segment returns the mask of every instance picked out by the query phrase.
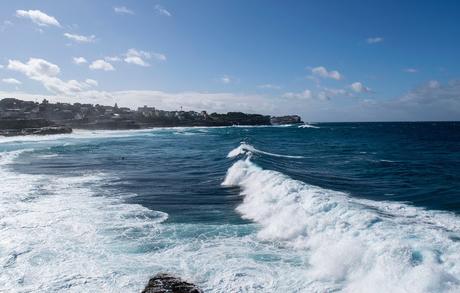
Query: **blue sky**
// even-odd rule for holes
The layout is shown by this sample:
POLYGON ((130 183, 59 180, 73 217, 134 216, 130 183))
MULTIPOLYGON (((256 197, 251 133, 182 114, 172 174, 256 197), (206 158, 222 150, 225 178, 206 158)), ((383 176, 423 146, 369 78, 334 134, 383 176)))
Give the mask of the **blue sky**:
POLYGON ((125 105, 132 107, 145 104, 167 109, 179 108, 225 112, 230 111, 260 112, 266 114, 300 114, 307 121, 460 120, 460 4, 456 1, 186 1, 50 1, 2 1, 0 5, 0 96, 39 100, 44 97, 54 101, 84 102, 125 105))

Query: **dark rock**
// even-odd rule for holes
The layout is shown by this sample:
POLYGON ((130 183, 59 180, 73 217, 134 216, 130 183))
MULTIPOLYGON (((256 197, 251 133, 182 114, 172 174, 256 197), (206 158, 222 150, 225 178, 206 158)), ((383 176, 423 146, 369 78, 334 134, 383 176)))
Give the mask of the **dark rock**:
POLYGON ((279 125, 294 124, 298 124, 303 123, 300 116, 296 115, 287 115, 289 116, 271 117, 270 121, 272 125, 279 125))
POLYGON ((202 293, 203 291, 195 285, 187 282, 181 279, 165 273, 160 273, 151 278, 142 293, 202 293))

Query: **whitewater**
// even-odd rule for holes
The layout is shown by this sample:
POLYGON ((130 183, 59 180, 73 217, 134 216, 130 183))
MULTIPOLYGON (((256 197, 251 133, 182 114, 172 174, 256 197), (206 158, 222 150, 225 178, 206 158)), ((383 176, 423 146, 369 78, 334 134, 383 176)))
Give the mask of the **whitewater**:
MULTIPOLYGON (((322 124, 318 129, 293 127, 283 128, 189 128, 126 132, 87 132, 55 137, 8 138, 0 142, 0 292, 140 292, 150 276, 158 272, 169 272, 197 284, 207 292, 460 292, 460 219, 454 212, 417 206, 407 201, 358 198, 347 192, 305 182, 316 177, 306 177, 302 180, 286 166, 314 167, 320 154, 322 160, 337 160, 336 153, 324 155, 323 146, 314 155, 311 150, 319 131, 331 131, 322 124), (293 144, 270 149, 267 141, 286 142, 289 136, 293 144), (299 141, 304 139, 312 143, 308 152, 299 151, 299 141)), ((387 164, 397 164, 368 158, 372 152, 359 150, 356 164, 387 164)))

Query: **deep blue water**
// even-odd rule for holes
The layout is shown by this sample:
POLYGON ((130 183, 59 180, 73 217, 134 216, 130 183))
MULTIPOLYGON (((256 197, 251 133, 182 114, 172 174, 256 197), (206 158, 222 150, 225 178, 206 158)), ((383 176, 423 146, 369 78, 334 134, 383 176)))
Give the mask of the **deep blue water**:
POLYGON ((358 292, 375 285, 369 292, 388 292, 403 288, 402 292, 458 292, 460 281, 460 220, 460 122, 427 123, 322 123, 302 128, 297 126, 270 127, 175 128, 138 131, 84 132, 64 136, 31 138, 7 138, 0 141, 4 182, 1 189, 0 232, 4 234, 0 243, 0 263, 5 269, 0 275, 0 291, 42 290, 135 291, 142 286, 148 276, 160 271, 176 273, 197 283, 210 292, 322 292, 341 291, 358 292), (74 265, 90 258, 89 271, 74 265), (65 260, 61 268, 49 269, 61 257, 65 260), (234 158, 226 156, 237 147, 234 158), (30 239, 30 233, 37 233, 35 241, 30 239), (66 251, 72 245, 77 251, 66 251))

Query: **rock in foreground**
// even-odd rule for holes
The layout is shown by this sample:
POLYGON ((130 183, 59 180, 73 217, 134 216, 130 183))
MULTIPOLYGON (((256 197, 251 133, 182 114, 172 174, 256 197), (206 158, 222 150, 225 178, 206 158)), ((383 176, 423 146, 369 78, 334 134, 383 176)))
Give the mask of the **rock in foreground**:
POLYGON ((150 279, 148 284, 142 292, 143 293, 202 293, 203 291, 195 285, 187 282, 168 274, 160 273, 150 279))

